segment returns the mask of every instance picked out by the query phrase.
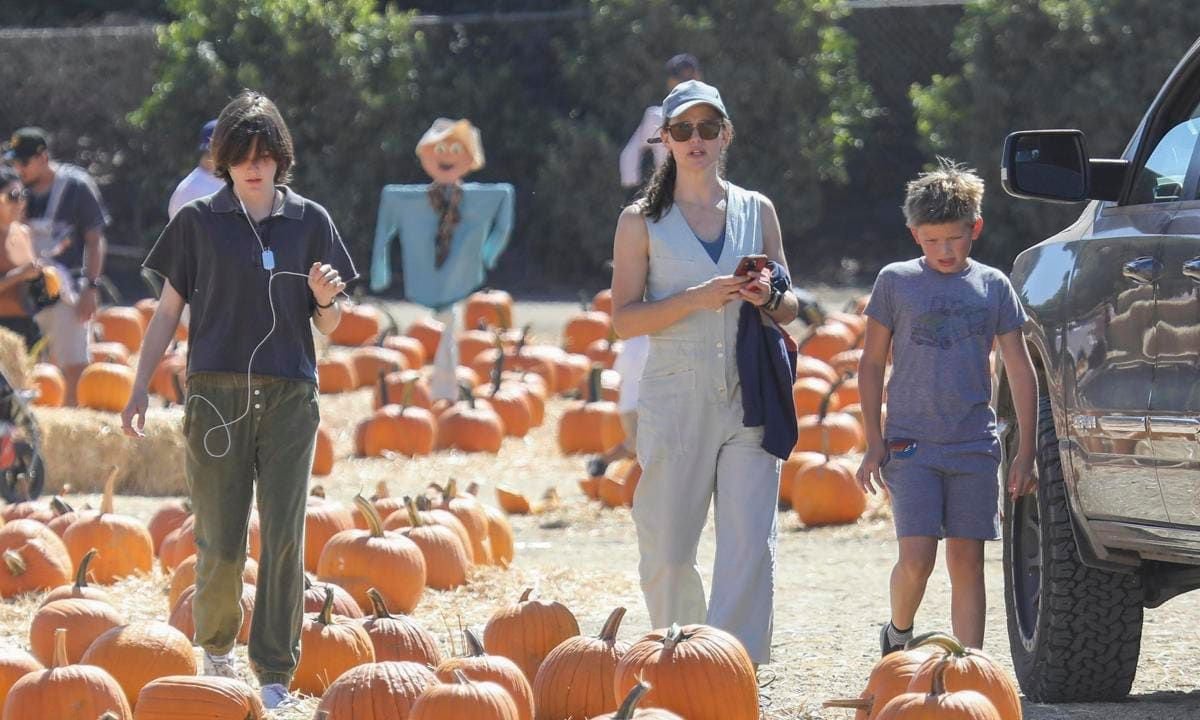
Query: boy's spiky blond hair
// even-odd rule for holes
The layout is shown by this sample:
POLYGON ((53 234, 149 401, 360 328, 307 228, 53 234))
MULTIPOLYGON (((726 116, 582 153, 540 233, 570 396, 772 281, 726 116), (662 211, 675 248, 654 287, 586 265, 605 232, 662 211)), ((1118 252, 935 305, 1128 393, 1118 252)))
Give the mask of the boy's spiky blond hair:
POLYGON ((950 159, 938 156, 938 169, 920 175, 907 184, 903 210, 907 226, 912 227, 925 224, 938 224, 962 220, 973 222, 981 218, 981 208, 984 191, 984 181, 971 169, 950 159))

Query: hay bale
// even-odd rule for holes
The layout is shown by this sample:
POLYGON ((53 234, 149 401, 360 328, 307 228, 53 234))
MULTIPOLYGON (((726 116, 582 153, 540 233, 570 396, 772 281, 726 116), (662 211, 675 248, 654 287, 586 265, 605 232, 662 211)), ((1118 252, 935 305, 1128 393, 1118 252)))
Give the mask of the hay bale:
POLYGON ((12 387, 17 389, 26 388, 29 376, 32 370, 33 362, 29 355, 23 337, 7 328, 0 327, 0 369, 12 387))
POLYGON ((117 487, 120 494, 151 495, 187 495, 184 469, 185 457, 184 439, 181 431, 182 408, 175 406, 170 408, 151 408, 148 412, 144 438, 136 440, 124 436, 119 415, 83 409, 38 407, 33 410, 42 434, 42 451, 46 466, 46 494, 60 492, 64 484, 70 484, 74 492, 98 492, 102 489, 109 467, 118 466, 117 487))

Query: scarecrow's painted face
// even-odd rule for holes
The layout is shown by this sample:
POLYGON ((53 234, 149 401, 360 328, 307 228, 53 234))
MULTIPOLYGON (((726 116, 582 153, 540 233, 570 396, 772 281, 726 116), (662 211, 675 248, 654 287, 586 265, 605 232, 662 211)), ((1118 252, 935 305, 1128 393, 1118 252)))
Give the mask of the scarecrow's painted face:
POLYGON ((450 184, 458 182, 472 170, 473 158, 467 147, 460 140, 450 137, 441 141, 420 147, 417 152, 422 166, 426 173, 438 184, 450 184))

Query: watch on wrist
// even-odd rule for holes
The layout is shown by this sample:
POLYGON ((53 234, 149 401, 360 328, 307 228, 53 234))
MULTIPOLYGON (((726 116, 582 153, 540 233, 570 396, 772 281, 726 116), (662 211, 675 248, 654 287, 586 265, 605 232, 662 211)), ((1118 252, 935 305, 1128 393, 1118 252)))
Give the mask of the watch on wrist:
POLYGON ((331 307, 336 304, 337 300, 336 294, 328 303, 323 305, 319 303, 316 303, 316 307, 319 309, 327 309, 331 307))

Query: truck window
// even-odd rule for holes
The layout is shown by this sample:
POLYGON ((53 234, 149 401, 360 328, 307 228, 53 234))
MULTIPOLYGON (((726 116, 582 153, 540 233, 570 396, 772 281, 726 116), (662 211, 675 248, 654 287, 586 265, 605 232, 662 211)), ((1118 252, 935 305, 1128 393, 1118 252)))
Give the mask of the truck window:
POLYGON ((1129 204, 1146 204, 1178 201, 1182 199, 1183 186, 1200 134, 1200 107, 1195 107, 1186 120, 1174 126, 1160 139, 1144 165, 1139 171, 1129 204))

